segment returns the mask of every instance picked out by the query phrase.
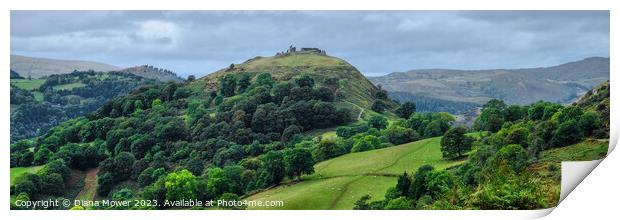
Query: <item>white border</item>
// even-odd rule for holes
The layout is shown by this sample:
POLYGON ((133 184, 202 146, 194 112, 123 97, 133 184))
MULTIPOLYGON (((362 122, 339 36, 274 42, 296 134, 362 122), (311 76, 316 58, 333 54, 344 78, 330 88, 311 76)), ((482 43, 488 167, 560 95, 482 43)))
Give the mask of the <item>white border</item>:
MULTIPOLYGON (((569 0, 553 1, 531 0, 502 0, 467 0, 404 1, 390 0, 375 1, 359 0, 344 1, 318 0, 299 2, 295 1, 279 1, 275 0, 245 1, 236 0, 205 2, 186 0, 167 1, 163 0, 136 0, 130 1, 96 0, 83 1, 75 0, 64 0, 46 1, 29 0, 15 1, 5 0, 0 2, 2 9, 0 14, 2 33, 0 37, 0 69, 9 70, 10 38, 10 14, 9 10, 611 10, 611 34, 610 57, 617 57, 618 46, 615 39, 619 39, 617 26, 619 6, 610 0, 591 0, 587 1, 569 0)), ((551 210, 535 211, 157 211, 156 215, 148 211, 86 211, 82 212, 62 211, 8 211, 8 202, 0 202, 4 215, 10 219, 39 218, 52 219, 83 218, 86 214, 88 219, 132 218, 141 217, 160 219, 200 218, 217 219, 232 218, 284 218, 307 219, 327 218, 350 219, 411 219, 415 218, 446 219, 462 218, 469 219, 494 219, 531 218, 543 216, 551 210)), ((609 204, 615 204, 619 194, 617 187, 620 164, 618 153, 612 153, 593 172, 592 177, 587 178, 558 207, 549 218, 572 219, 577 216, 584 218, 596 215, 601 217, 614 216, 614 206, 609 204)), ((3 181, 0 188, 8 189, 9 181, 9 97, 8 74, 3 74, 1 106, 3 124, 0 133, 5 152, 0 159, 5 166, 0 175, 3 181)), ((613 113, 616 108, 613 104, 618 102, 617 88, 612 86, 611 124, 612 136, 610 147, 614 147, 617 142, 618 117, 613 113)), ((618 62, 611 58, 611 82, 615 81, 618 62)), ((0 198, 8 198, 8 190, 0 190, 0 198)))

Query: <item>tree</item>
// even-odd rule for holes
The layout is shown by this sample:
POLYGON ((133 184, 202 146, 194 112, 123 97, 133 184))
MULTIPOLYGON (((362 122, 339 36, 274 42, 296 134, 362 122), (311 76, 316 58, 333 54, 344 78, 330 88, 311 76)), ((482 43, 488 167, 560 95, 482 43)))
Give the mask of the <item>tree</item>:
POLYGON ((386 129, 382 131, 382 136, 388 141, 393 144, 397 145, 406 143, 421 139, 420 138, 420 136, 417 132, 410 128, 406 128, 399 126, 394 125, 390 126, 386 129))
POLYGON ((270 151, 263 155, 261 159, 263 163, 263 167, 259 171, 259 179, 264 187, 280 183, 285 175, 285 168, 284 155, 279 151, 270 151))
POLYGON ((286 167, 286 172, 289 177, 293 177, 298 178, 304 174, 310 174, 314 173, 314 167, 313 169, 314 161, 312 155, 309 149, 301 148, 294 148, 285 151, 284 156, 284 160, 286 167))
POLYGON ((529 130, 524 127, 517 127, 509 130, 507 135, 506 136, 506 144, 517 144, 526 148, 528 147, 528 142, 529 130))
POLYGON ((373 92, 373 97, 378 99, 387 100, 388 98, 388 93, 387 91, 383 89, 379 86, 380 87, 373 92))
POLYGON ((152 177, 153 172, 155 169, 151 167, 148 168, 142 171, 138 177, 138 182, 140 186, 145 186, 149 185, 154 181, 152 177))
POLYGON ((64 180, 63 179, 61 175, 57 173, 53 173, 48 175, 43 175, 41 179, 41 187, 42 193, 44 193, 50 195, 54 195, 58 196, 63 194, 63 190, 65 190, 64 180))
POLYGON ((479 130, 484 130, 492 132, 496 132, 500 130, 504 122, 504 116, 501 110, 500 110, 496 108, 486 108, 488 109, 484 109, 478 118, 476 118, 474 125, 475 128, 479 130))
POLYGON ((24 181, 17 182, 14 186, 14 190, 15 194, 19 194, 24 193, 28 195, 34 195, 35 192, 37 192, 36 188, 33 182, 28 180, 24 180, 24 181))
POLYGON ((404 172, 403 174, 398 177, 397 184, 395 189, 399 192, 400 195, 405 196, 410 195, 410 193, 409 191, 411 187, 411 182, 412 184, 411 177, 406 173, 408 172, 404 172))
POLYGON ((568 106, 568 107, 561 109, 558 113, 553 115, 552 119, 560 124, 570 120, 579 120, 579 119, 583 113, 582 109, 580 107, 574 106, 568 106))
POLYGON ((211 168, 207 169, 206 173, 207 185, 207 191, 208 193, 210 198, 216 198, 227 191, 228 191, 229 187, 226 181, 224 174, 224 170, 218 167, 214 167, 216 168, 211 168))
POLYGON ((300 87, 304 87, 313 88, 314 86, 314 79, 307 75, 303 75, 300 77, 295 79, 295 83, 300 87))
POLYGON ((257 76, 256 82, 255 82, 257 86, 266 86, 269 88, 273 87, 274 81, 270 73, 262 73, 257 76))
POLYGON ((300 134, 301 132, 300 128, 296 125, 290 125, 284 130, 282 134, 281 139, 283 142, 287 143, 292 140, 294 136, 300 134))
MULTIPOLYGON (((600 118, 600 114, 598 112, 592 111, 587 111, 580 117, 579 122, 581 128, 586 136, 590 136, 593 132, 594 130, 599 129, 602 125, 600 118)), ((36 154, 35 157, 36 159, 36 154)))
POLYGON ((272 89, 273 95, 272 100, 276 103, 280 103, 284 98, 290 94, 290 90, 291 90, 293 86, 292 83, 288 82, 280 82, 276 84, 275 85, 272 89))
POLYGON ((380 130, 386 128, 388 124, 388 122, 386 118, 380 115, 375 115, 370 118, 368 122, 369 127, 375 128, 380 130))
POLYGON ((473 142, 473 138, 466 136, 467 129, 464 127, 453 127, 446 132, 442 138, 440 143, 442 152, 444 158, 452 159, 460 157, 466 152, 470 150, 473 142))
POLYGON ((128 201, 132 199, 133 197, 133 191, 129 188, 123 188, 113 193, 112 198, 113 200, 118 201, 128 201))
POLYGON ((407 119, 408 118, 412 115, 411 114, 415 113, 416 109, 416 107, 415 103, 411 102, 406 102, 402 104, 395 110, 395 112, 399 117, 407 119))
POLYGON ((105 173, 102 175, 98 175, 98 177, 97 194, 104 197, 107 196, 112 189, 114 185, 114 181, 112 175, 109 173, 105 173))
POLYGON ((131 176, 133 165, 136 160, 134 156, 130 153, 126 152, 120 152, 114 159, 114 169, 112 172, 114 179, 115 182, 118 182, 126 180, 131 176))
POLYGON ((185 169, 172 173, 171 173, 166 177, 164 185, 166 189, 166 200, 189 200, 197 198, 196 191, 197 193, 197 179, 192 173, 185 169))
POLYGON ((492 166, 497 166, 502 163, 508 164, 512 168, 514 172, 519 173, 525 169, 529 163, 529 158, 527 152, 519 145, 515 144, 511 144, 505 146, 500 149, 492 160, 494 165, 492 166))
POLYGON ((187 77, 187 81, 190 82, 192 82, 196 80, 196 76, 194 75, 190 75, 187 77))
POLYGON ((231 166, 225 166, 223 169, 223 175, 224 181, 227 185, 227 189, 226 192, 234 193, 237 194, 241 194, 245 193, 245 189, 248 182, 243 182, 242 180, 242 176, 243 172, 247 169, 239 165, 233 165, 231 166))
POLYGON ((235 76, 231 74, 229 74, 222 77, 220 79, 220 94, 224 97, 229 97, 235 95, 236 84, 237 82, 235 76))
POLYGON ((565 146, 576 143, 582 139, 583 135, 583 131, 579 125, 576 120, 572 119, 562 123, 561 123, 555 132, 552 141, 552 146, 557 147, 565 146))
POLYGON ((41 171, 39 171, 39 174, 43 176, 44 175, 48 175, 53 173, 57 173, 61 175, 63 177, 63 181, 68 181, 70 177, 70 170, 61 159, 57 159, 47 163, 41 171))
POLYGON ((153 138, 152 138, 150 134, 146 135, 137 134, 132 136, 130 139, 133 140, 130 147, 132 153, 136 158, 140 159, 144 157, 157 141, 153 138))
POLYGON ((239 77, 237 84, 238 88, 237 89, 239 93, 244 93, 248 88, 251 84, 251 75, 248 73, 242 73, 244 74, 240 74, 239 77))
POLYGON ((373 111, 381 113, 385 110, 387 106, 384 101, 380 100, 375 100, 372 105, 371 108, 373 111))
POLYGON ((531 151, 537 154, 539 150, 540 151, 550 149, 552 146, 552 139, 554 135, 555 130, 557 129, 557 124, 553 121, 550 120, 546 121, 542 121, 537 124, 534 127, 530 135, 532 140, 532 142, 528 145, 528 149, 534 147, 531 151))
POLYGON ((38 150, 37 150, 34 156, 34 162, 33 160, 34 165, 40 165, 46 163, 53 155, 53 154, 50 150, 45 147, 43 147, 38 150))
POLYGON ((410 193, 409 197, 410 197, 414 200, 416 200, 421 197, 428 194, 428 184, 429 174, 433 172, 434 168, 433 166, 428 165, 424 165, 420 167, 419 167, 415 174, 413 176, 413 182, 411 183, 411 187, 409 191, 410 193))
POLYGON ((527 108, 522 107, 518 105, 509 105, 504 111, 504 117, 506 121, 516 121, 523 118, 527 115, 527 108))

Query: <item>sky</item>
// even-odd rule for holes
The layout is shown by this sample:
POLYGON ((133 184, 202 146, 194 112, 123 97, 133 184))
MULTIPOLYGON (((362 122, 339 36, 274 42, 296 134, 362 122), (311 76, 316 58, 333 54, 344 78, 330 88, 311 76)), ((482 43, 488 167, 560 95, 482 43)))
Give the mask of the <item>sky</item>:
POLYGON ((609 11, 11 11, 11 54, 60 59, 85 60, 101 62, 123 67, 147 64, 172 70, 182 76, 191 74, 202 76, 228 66, 232 63, 239 63, 256 56, 270 56, 293 45, 297 47, 319 47, 330 55, 345 59, 366 75, 373 76, 415 69, 439 68, 462 69, 485 69, 539 67, 550 66, 594 56, 609 57, 609 11))

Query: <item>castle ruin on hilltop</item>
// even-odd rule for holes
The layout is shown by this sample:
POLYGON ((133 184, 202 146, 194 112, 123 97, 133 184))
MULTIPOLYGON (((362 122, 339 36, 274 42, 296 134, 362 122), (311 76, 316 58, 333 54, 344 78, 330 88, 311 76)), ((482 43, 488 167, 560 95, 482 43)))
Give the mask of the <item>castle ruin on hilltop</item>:
POLYGON ((322 55, 326 55, 326 54, 325 50, 322 50, 318 48, 302 48, 299 50, 297 50, 297 48, 291 45, 287 50, 279 52, 277 52, 275 56, 284 56, 292 54, 303 54, 312 53, 322 55))

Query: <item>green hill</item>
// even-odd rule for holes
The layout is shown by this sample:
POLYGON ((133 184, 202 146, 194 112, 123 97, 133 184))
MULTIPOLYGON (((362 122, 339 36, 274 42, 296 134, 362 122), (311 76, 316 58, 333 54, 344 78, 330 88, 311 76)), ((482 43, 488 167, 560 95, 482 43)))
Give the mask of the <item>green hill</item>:
POLYGON ((280 200, 284 201, 284 207, 248 207, 248 209, 262 209, 266 208, 281 209, 352 209, 355 201, 367 194, 376 200, 382 199, 387 189, 395 185, 398 176, 406 171, 411 172, 424 165, 429 164, 434 166, 438 169, 443 169, 457 165, 464 161, 448 161, 443 159, 439 144, 441 137, 436 137, 387 148, 348 154, 319 163, 315 165, 315 174, 303 177, 303 181, 284 184, 275 188, 249 196, 247 201, 271 201, 280 200))
POLYGON ((222 69, 206 76, 200 79, 205 86, 205 90, 215 90, 218 85, 218 79, 226 75, 231 74, 250 73, 254 79, 259 73, 271 73, 275 80, 282 81, 286 81, 302 75, 308 75, 313 78, 318 85, 330 84, 329 80, 335 80, 335 85, 328 85, 336 89, 337 97, 342 98, 338 101, 353 103, 366 109, 370 109, 374 99, 372 96, 378 89, 352 65, 342 59, 318 53, 304 53, 298 52, 284 55, 269 57, 257 57, 248 60, 240 64, 233 64, 228 68, 222 69))

